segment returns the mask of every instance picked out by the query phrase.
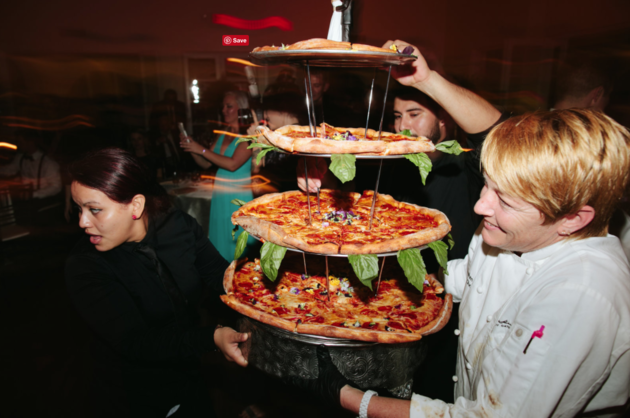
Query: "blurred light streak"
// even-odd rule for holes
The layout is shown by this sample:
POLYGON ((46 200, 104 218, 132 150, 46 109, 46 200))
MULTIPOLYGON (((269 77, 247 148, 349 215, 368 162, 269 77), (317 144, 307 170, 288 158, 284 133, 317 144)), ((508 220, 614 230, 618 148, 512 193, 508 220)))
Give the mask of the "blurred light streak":
POLYGON ((241 64, 248 66, 257 67, 262 67, 259 65, 257 65, 250 62, 246 60, 237 58, 227 58, 227 61, 241 64))
POLYGON ((0 117, 0 123, 8 127, 34 129, 35 130, 51 131, 64 130, 79 126, 95 127, 88 121, 91 119, 83 115, 71 115, 60 119, 52 120, 44 120, 22 117, 10 116, 0 117))
POLYGON ((261 187, 269 184, 272 182, 269 179, 261 175, 257 175, 240 179, 228 179, 215 176, 207 175, 201 175, 200 178, 203 179, 209 179, 214 181, 213 189, 228 192, 233 190, 237 188, 242 189, 252 189, 255 187, 261 187), (235 184, 238 183, 246 183, 248 184, 235 184), (255 183, 254 180, 258 180, 255 183))
POLYGON ((193 95, 194 99, 194 103, 199 103, 200 101, 199 88, 197 79, 195 79, 192 81, 191 92, 193 95))
POLYGON ((258 137, 258 135, 253 135, 255 136, 250 135, 246 135, 236 134, 230 132, 219 130, 214 130, 213 133, 217 134, 221 134, 234 137, 250 137, 255 138, 253 137, 258 137))
POLYGON ((15 150, 17 150, 17 146, 6 142, 0 142, 0 147, 7 148, 15 150))
POLYGON ((258 30, 273 27, 277 27, 284 31, 289 31, 293 29, 293 25, 292 22, 285 18, 278 16, 274 16, 258 20, 247 20, 228 15, 220 14, 213 14, 212 19, 213 23, 239 29, 258 30))
POLYGON ((499 59, 491 58, 487 58, 486 61, 489 62, 504 65, 523 65, 546 64, 551 64, 556 63, 559 61, 556 59, 552 58, 535 61, 517 62, 499 59))

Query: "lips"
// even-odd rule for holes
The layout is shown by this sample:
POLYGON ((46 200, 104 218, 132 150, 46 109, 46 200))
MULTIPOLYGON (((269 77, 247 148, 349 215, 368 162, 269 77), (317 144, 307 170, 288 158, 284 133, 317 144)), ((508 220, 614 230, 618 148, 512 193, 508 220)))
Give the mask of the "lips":
POLYGON ((90 238, 90 242, 95 245, 99 244, 101 242, 102 238, 102 236, 95 235, 91 235, 90 238))
POLYGON ((491 223, 486 220, 484 220, 484 227, 489 230, 499 230, 500 228, 496 225, 491 223))

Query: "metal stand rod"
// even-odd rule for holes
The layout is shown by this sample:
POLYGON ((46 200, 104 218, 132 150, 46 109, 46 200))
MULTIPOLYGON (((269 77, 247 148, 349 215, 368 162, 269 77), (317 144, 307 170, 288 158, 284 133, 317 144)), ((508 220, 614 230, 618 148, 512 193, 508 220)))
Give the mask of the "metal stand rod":
POLYGON ((378 172, 377 179, 373 195, 373 200, 371 206, 370 215, 369 226, 368 230, 371 230, 373 218, 374 216, 375 204, 378 192, 378 190, 380 179, 382 169, 383 159, 380 159, 379 171, 378 172))
POLYGON ((310 203, 310 197, 308 181, 308 176, 307 161, 305 157, 304 159, 305 179, 308 209, 309 219, 309 225, 312 224, 311 210, 310 203))
POLYGON ((328 301, 330 301, 330 284, 329 275, 328 260, 328 256, 325 256, 326 273, 326 277, 327 291, 328 301))
POLYGON ((386 85, 385 93, 384 95, 383 108, 380 122, 379 127, 379 140, 381 139, 382 129, 385 111, 386 109, 386 103, 388 92, 389 82, 390 82, 392 66, 390 65, 389 67, 387 80, 386 85))
POLYGON ((320 189, 318 186, 317 191, 317 206, 318 208, 317 213, 321 214, 320 199, 320 189))
POLYGON ((379 274, 378 280, 377 287, 375 294, 375 296, 377 296, 379 291, 381 279, 384 268, 385 260, 388 257, 383 257, 382 256, 383 260, 379 274))
POLYGON ((303 253, 303 257, 304 267, 305 275, 308 276, 306 261, 305 254, 303 251, 302 255, 303 253))
MULTIPOLYGON (((314 128, 315 126, 315 134, 317 125, 315 111, 315 104, 313 98, 312 90, 312 86, 310 72, 310 66, 307 60, 306 64, 308 81, 308 91, 310 99, 311 104, 311 108, 313 123, 314 128)), ((391 67, 390 65, 390 69, 391 71, 391 67)))
POLYGON ((307 107, 308 117, 310 132, 311 136, 313 137, 317 136, 315 134, 314 124, 311 118, 311 106, 309 98, 308 90, 308 86, 306 78, 306 76, 304 80, 305 85, 306 103, 307 107))
POLYGON ((370 91, 370 92, 368 108, 367 113, 367 118, 365 128, 365 132, 364 136, 365 136, 367 141, 367 132, 369 123, 371 107, 373 97, 373 93, 377 71, 376 67, 375 69, 370 91))

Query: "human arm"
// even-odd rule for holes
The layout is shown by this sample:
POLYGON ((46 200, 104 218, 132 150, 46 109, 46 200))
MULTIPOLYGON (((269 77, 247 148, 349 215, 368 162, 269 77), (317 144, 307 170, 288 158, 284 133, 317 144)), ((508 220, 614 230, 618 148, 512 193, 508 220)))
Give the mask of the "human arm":
POLYGON ((252 155, 252 150, 247 148, 249 146, 244 142, 238 145, 235 150, 232 157, 221 155, 203 147, 202 145, 196 142, 191 138, 180 135, 180 145, 185 151, 201 157, 220 168, 233 172, 240 168, 252 155))
POLYGON ((484 99, 472 92, 448 81, 443 76, 429 68, 424 58, 416 47, 403 41, 387 41, 382 48, 388 48, 394 43, 400 51, 409 46, 413 46, 412 54, 418 57, 411 65, 400 68, 395 68, 392 72, 393 76, 403 85, 414 87, 428 95, 442 107, 465 132, 476 133, 483 131, 491 127, 500 117, 500 112, 484 99))
MULTIPOLYGON (((306 158, 307 163, 309 192, 315 193, 320 188, 330 189, 335 188, 336 184, 335 178, 326 165, 326 162, 322 157, 306 158)), ((299 189, 306 192, 306 185, 304 165, 305 158, 301 158, 298 162, 297 169, 297 184, 299 189)))

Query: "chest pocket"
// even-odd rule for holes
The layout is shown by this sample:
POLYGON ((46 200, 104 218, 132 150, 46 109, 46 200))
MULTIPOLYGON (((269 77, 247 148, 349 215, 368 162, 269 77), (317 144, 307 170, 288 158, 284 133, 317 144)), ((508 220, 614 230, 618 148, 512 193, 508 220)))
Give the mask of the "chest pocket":
POLYGON ((516 321, 510 329, 495 326, 492 341, 487 344, 484 350, 483 371, 483 378, 488 392, 497 393, 502 405, 509 405, 510 413, 514 414, 523 407, 522 400, 542 368, 549 345, 544 338, 534 338, 528 346, 534 330, 516 321))

